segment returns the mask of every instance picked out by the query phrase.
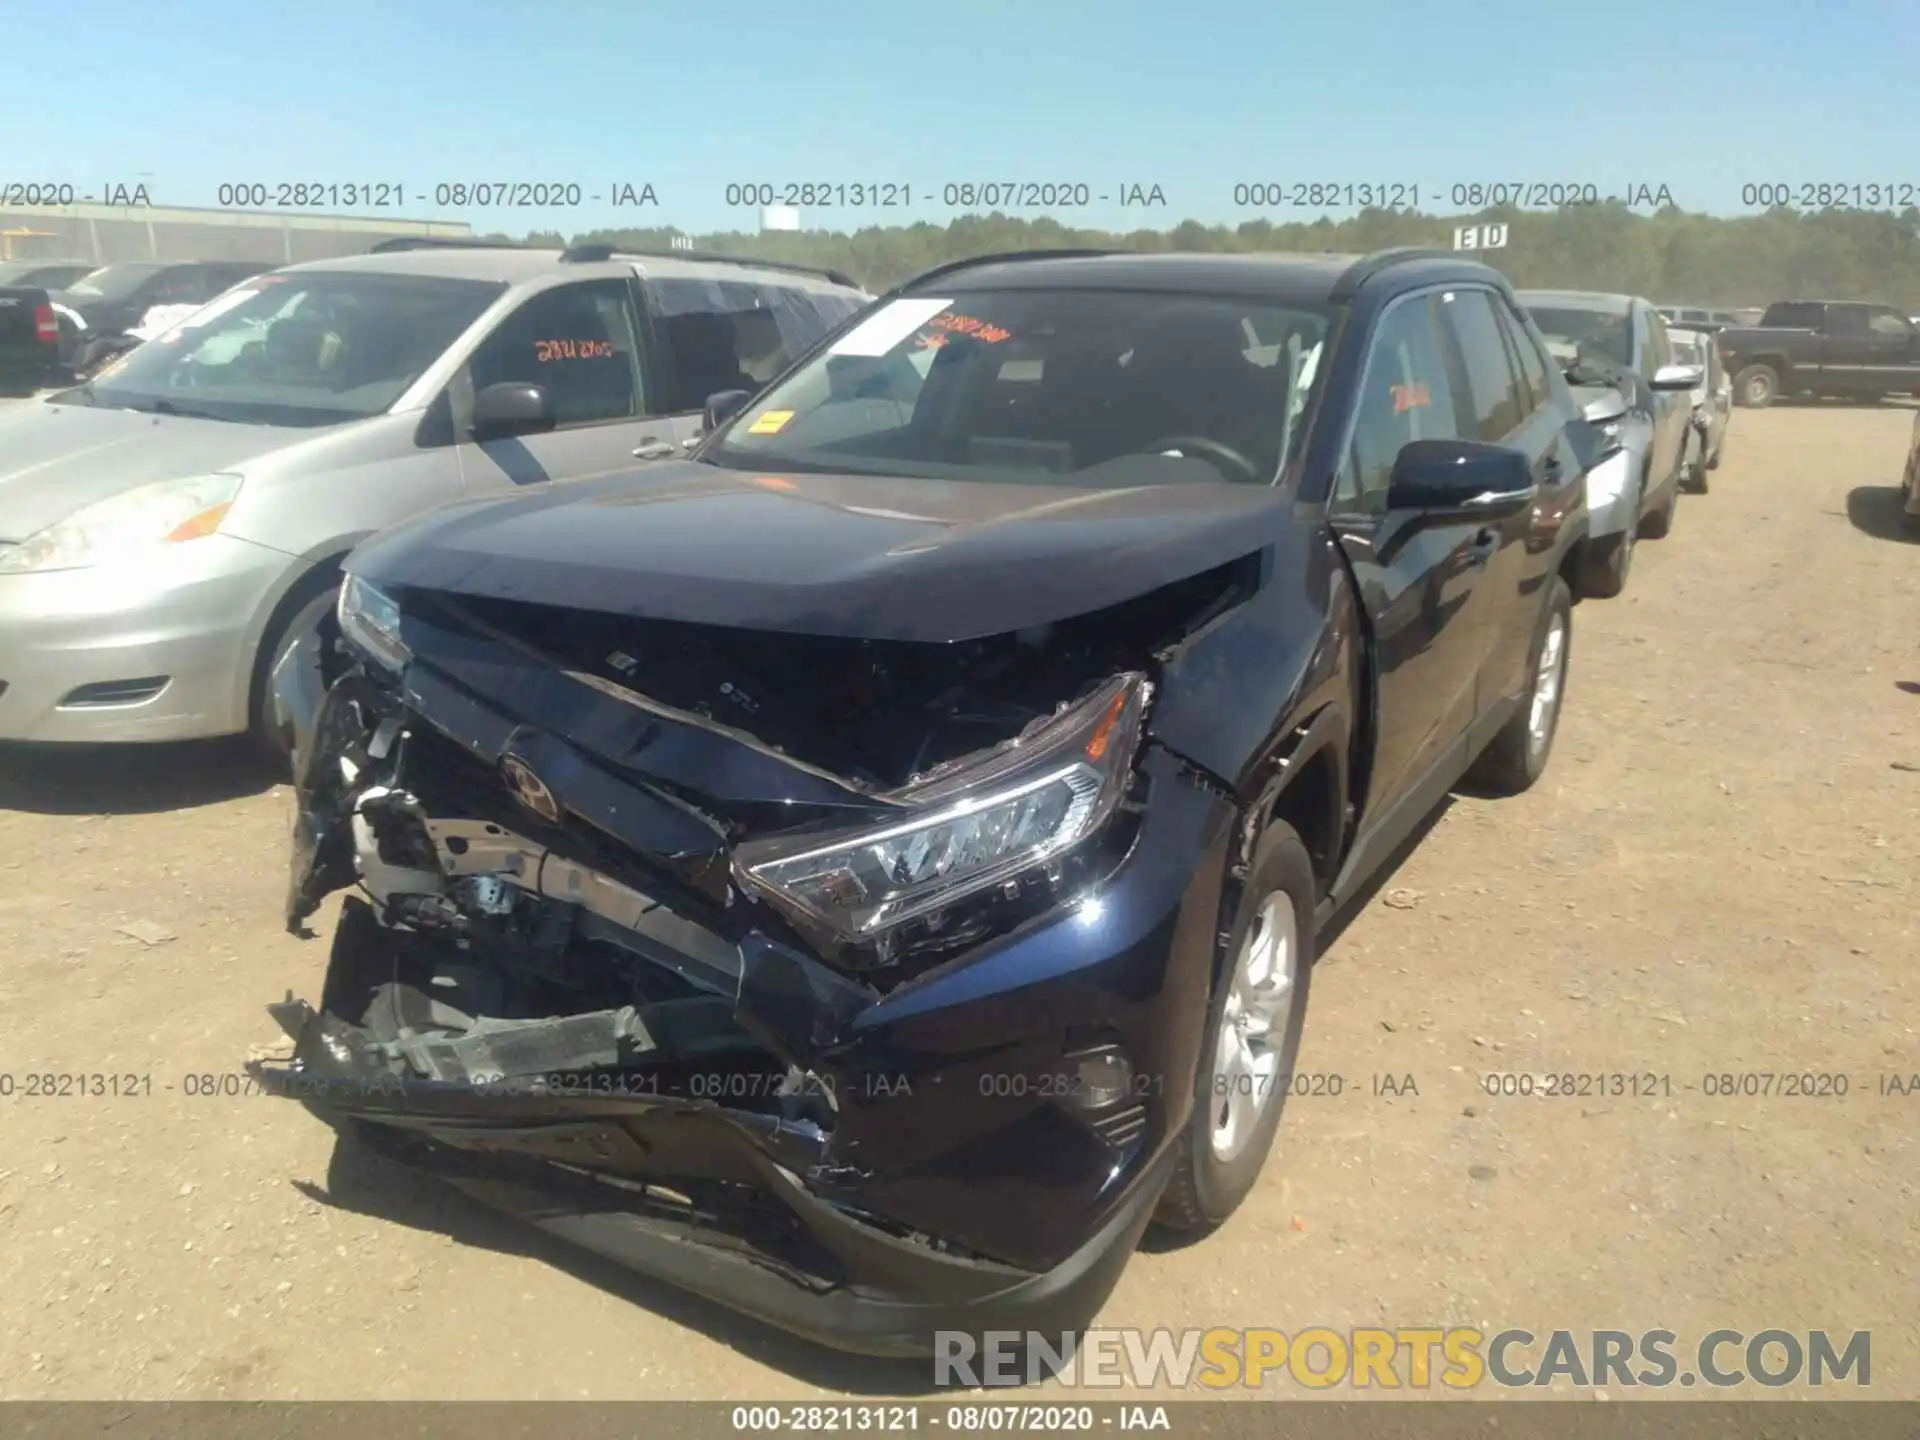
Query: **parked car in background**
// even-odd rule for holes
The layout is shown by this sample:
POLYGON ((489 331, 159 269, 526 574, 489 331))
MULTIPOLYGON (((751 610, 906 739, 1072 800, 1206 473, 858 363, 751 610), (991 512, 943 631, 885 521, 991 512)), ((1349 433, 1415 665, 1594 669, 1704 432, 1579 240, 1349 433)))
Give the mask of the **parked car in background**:
POLYGON ((77 375, 84 375, 126 348, 118 340, 138 325, 149 310, 160 305, 205 304, 240 281, 273 268, 269 263, 256 261, 216 261, 182 262, 128 261, 95 268, 54 295, 53 301, 64 310, 69 333, 63 336, 63 360, 77 375))
POLYGON ((351 556, 338 618, 351 658, 315 711, 290 691, 301 734, 291 927, 348 886, 320 1006, 275 1005, 293 1056, 251 1067, 266 1087, 568 1240, 797 1332, 856 1351, 926 1353, 939 1329, 1078 1330, 1110 1291, 1149 1220, 1200 1233, 1223 1223, 1257 1183, 1290 1090, 1318 934, 1462 776, 1511 794, 1543 773, 1565 693, 1584 453, 1595 438, 1497 271, 1463 258, 1049 253, 942 266, 888 296, 757 398, 715 402, 726 419, 689 462, 444 511, 383 534, 351 556))
POLYGON ((1624 589, 1638 538, 1664 538, 1673 523, 1688 455, 1692 406, 1688 392, 1703 380, 1699 368, 1674 363, 1665 323, 1648 300, 1628 295, 1543 290, 1520 292, 1519 297, 1584 404, 1612 405, 1607 393, 1617 389, 1626 402, 1625 412, 1606 425, 1627 456, 1600 468, 1590 477, 1586 497, 1592 525, 1580 566, 1580 593, 1600 597, 1616 596, 1624 589))
POLYGON ((303 264, 254 278, 71 388, 0 414, 0 740, 162 740, 253 730, 270 744, 283 733, 264 709, 269 668, 288 653, 312 658, 317 622, 332 606, 340 558, 367 534, 447 501, 631 468, 635 459, 680 455, 700 437, 704 396, 745 385, 811 345, 869 298, 845 278, 760 262, 629 256, 590 246, 572 251, 414 248, 303 264))
POLYGON ((1693 434, 1686 463, 1687 478, 1693 489, 1705 494, 1709 486, 1707 473, 1719 467, 1732 405, 1732 384, 1722 363, 1716 338, 1710 333, 1673 328, 1668 331, 1678 363, 1700 366, 1702 382, 1691 391, 1693 434))
POLYGON ((1920 391, 1920 329, 1902 310, 1889 305, 1861 302, 1784 301, 1768 307, 1758 327, 1734 327, 1717 334, 1724 362, 1731 375, 1735 404, 1760 409, 1782 396, 1866 399, 1920 391))
POLYGON ((1682 326, 1698 332, 1708 332, 1744 323, 1740 317, 1743 312, 1727 309, 1710 309, 1705 306, 1656 306, 1657 313, 1672 326, 1682 326))
POLYGON ((0 285, 0 394, 28 394, 54 382, 61 372, 59 321, 47 290, 36 286, 0 285))
POLYGON ((18 286, 58 291, 100 268, 94 262, 52 259, 27 259, 0 263, 0 288, 18 286))

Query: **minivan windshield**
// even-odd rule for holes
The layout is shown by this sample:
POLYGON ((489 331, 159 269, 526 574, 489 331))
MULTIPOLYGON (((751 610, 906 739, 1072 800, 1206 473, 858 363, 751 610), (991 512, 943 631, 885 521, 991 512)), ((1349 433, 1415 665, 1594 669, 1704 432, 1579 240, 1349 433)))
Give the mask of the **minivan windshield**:
POLYGON ((165 267, 159 263, 123 262, 108 265, 95 270, 70 285, 67 293, 89 300, 119 301, 132 295, 146 281, 165 267))
POLYGON ((1062 289, 1007 289, 902 297, 880 304, 740 414, 701 458, 724 467, 1119 488, 1190 481, 1268 484, 1297 447, 1331 312, 1327 308, 1183 294, 1062 289))
POLYGON ((386 411, 506 287, 501 283, 407 275, 299 271, 253 277, 96 373, 89 385, 51 397, 57 403, 75 403, 273 426, 316 427, 359 419, 386 411))

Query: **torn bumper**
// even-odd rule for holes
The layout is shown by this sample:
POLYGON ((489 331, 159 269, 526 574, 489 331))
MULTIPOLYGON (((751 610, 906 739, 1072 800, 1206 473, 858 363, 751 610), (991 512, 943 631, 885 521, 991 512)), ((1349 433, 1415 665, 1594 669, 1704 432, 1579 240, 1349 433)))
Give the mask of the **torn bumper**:
MULTIPOLYGON (((733 972, 693 942, 654 933, 660 964, 698 978, 701 994, 594 1020, 601 1030, 546 1067, 493 1065, 483 1047, 395 1074, 393 1027, 379 1034, 343 1000, 361 976, 428 964, 409 932, 374 925, 365 906, 343 913, 320 1011, 290 1000, 275 1012, 296 1043, 290 1060, 252 1064, 261 1084, 485 1201, 607 1258, 834 1347, 876 1354, 927 1354, 936 1330, 1072 1329, 1092 1319, 1147 1225, 1190 1109, 1234 831, 1234 806, 1165 751, 1149 747, 1137 766, 1151 796, 1124 856, 1084 894, 882 993, 790 941, 749 926, 729 935, 733 972), (1118 1055, 1128 1078, 1119 1093, 1092 1093, 1081 1081, 1088 1058, 1118 1055)), ((570 858, 565 839, 535 865, 541 894, 584 894, 564 877, 616 839, 645 854, 679 857, 661 899, 700 886, 697 821, 607 773, 590 753, 548 731, 537 759, 581 846, 570 858)), ((303 759, 291 912, 310 913, 318 893, 344 883, 351 788, 335 778, 342 753, 365 754, 369 696, 351 677, 296 721, 303 759)), ((521 732, 478 695, 423 694, 427 679, 409 676, 408 706, 428 705, 444 737, 495 764, 521 732)), ((618 919, 624 899, 611 890, 582 906, 618 919)), ((500 1044, 556 1044, 541 1031, 505 1034, 500 1044)))

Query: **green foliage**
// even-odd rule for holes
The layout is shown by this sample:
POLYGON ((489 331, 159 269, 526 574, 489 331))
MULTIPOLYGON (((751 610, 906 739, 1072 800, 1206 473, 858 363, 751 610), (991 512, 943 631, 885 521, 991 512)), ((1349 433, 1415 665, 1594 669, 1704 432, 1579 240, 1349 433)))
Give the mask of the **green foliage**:
MULTIPOLYGON (((1480 254, 1521 287, 1560 287, 1640 294, 1662 304, 1759 305, 1786 298, 1869 299, 1920 311, 1920 210, 1898 214, 1853 210, 1798 212, 1786 208, 1734 218, 1685 213, 1673 207, 1645 215, 1618 203, 1544 211, 1491 210, 1455 218, 1373 209, 1348 219, 1277 224, 1258 219, 1230 227, 1185 221, 1170 231, 1141 230, 1126 234, 1072 228, 1050 218, 1017 218, 998 213, 962 216, 943 226, 925 222, 835 231, 719 233, 693 237, 697 249, 836 268, 878 291, 946 261, 997 252, 1063 248, 1230 252, 1279 251, 1363 252, 1394 245, 1450 246, 1456 225, 1491 221, 1509 224, 1508 247, 1480 254)), ((575 236, 572 243, 612 243, 640 249, 668 250, 676 229, 603 229, 575 236)), ((558 232, 541 232, 530 240, 556 244, 558 232)))

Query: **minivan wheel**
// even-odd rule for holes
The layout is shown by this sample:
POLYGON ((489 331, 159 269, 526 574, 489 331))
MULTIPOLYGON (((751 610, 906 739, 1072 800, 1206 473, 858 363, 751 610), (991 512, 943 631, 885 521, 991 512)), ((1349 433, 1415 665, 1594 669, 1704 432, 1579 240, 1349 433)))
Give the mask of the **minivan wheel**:
POLYGON ((1779 390, 1779 375, 1768 365, 1756 364, 1742 368, 1736 375, 1734 381, 1734 393, 1737 403, 1746 408, 1767 408, 1777 397, 1779 390))
POLYGON ((264 638, 256 659, 251 691, 252 695, 249 736, 254 747, 275 769, 290 769, 293 762, 293 735, 290 720, 279 714, 271 678, 284 658, 291 653, 299 655, 299 663, 323 665, 322 647, 326 642, 322 622, 337 604, 338 575, 326 575, 324 587, 315 592, 310 585, 304 588, 307 599, 295 601, 290 613, 264 638))
POLYGON ((1518 707, 1467 772, 1468 784, 1496 795, 1515 795, 1531 787, 1544 771, 1550 757, 1564 698, 1571 645, 1571 593, 1564 580, 1555 576, 1530 653, 1529 685, 1518 707))
POLYGON ((1315 941, 1314 920, 1317 892, 1310 856, 1296 832, 1284 822, 1274 820, 1257 844, 1239 899, 1226 960, 1209 1004, 1192 1110, 1176 1145, 1173 1167, 1155 1214, 1156 1221, 1174 1230, 1203 1234, 1221 1224, 1252 1191, 1271 1148, 1289 1095, 1305 1016, 1315 941))

